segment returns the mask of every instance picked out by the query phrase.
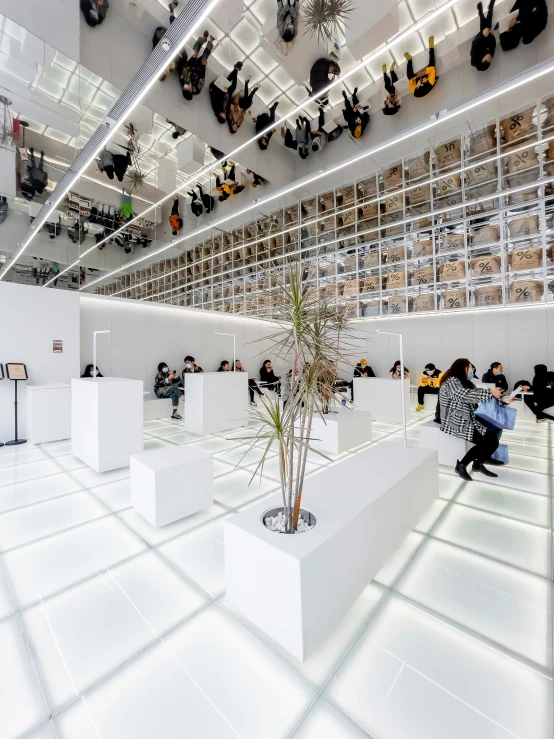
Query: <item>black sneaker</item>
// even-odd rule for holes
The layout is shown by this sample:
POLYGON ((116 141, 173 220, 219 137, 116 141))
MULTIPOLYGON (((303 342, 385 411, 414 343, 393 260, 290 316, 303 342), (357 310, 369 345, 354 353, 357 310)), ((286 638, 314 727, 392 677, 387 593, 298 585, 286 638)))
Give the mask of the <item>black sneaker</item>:
POLYGON ((473 481, 473 478, 469 474, 466 466, 459 461, 458 460, 455 468, 455 472, 463 479, 467 481, 473 481))
POLYGON ((497 474, 492 472, 486 468, 483 464, 474 463, 472 466, 472 471, 475 472, 479 472, 487 477, 496 478, 499 476, 497 474))
POLYGON ((172 419, 177 420, 182 420, 182 416, 180 415, 176 412, 174 412, 171 417, 172 419))

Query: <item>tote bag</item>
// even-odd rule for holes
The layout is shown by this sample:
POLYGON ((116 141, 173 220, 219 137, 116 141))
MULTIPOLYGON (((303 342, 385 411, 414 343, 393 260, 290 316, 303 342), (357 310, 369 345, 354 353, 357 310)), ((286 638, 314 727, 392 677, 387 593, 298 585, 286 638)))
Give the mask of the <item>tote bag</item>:
POLYGON ((514 430, 517 413, 516 408, 511 408, 500 403, 495 399, 481 402, 474 414, 482 420, 487 422, 500 429, 509 430, 514 430))

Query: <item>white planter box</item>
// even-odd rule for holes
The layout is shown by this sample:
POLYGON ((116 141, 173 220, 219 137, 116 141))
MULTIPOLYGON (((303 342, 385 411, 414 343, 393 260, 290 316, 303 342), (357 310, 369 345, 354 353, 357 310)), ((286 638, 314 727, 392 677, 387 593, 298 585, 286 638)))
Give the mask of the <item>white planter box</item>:
POLYGON ((229 601, 249 620, 299 660, 304 661, 340 622, 349 608, 438 497, 438 468, 436 452, 415 448, 403 449, 400 445, 381 443, 348 458, 305 480, 302 507, 314 515, 317 522, 312 531, 296 535, 285 535, 272 532, 263 525, 261 518, 266 511, 281 504, 281 494, 276 494, 225 521, 224 531, 226 585, 229 601))
MULTIPOLYGON (((359 410, 371 412, 373 420, 399 424, 402 423, 401 381, 388 378, 354 378, 354 407, 359 410)), ((410 380, 403 380, 405 390, 404 397, 406 418, 409 414, 410 392, 410 380)))
POLYGON ((154 527, 163 526, 193 514, 213 504, 213 460, 210 455, 186 445, 180 445, 172 448, 151 451, 131 456, 130 469, 131 502, 136 511, 154 527))
POLYGON ((473 445, 463 439, 442 432, 439 425, 433 421, 429 421, 419 426, 419 448, 432 449, 438 451, 438 460, 439 464, 454 467, 459 459, 460 460, 473 445))
POLYGON ((372 436, 371 425, 371 414, 363 411, 345 409, 339 406, 335 413, 327 414, 323 419, 318 415, 314 415, 311 433, 310 446, 317 450, 340 454, 371 440, 372 436))
POLYGON ((26 401, 26 436, 30 443, 36 444, 67 439, 71 438, 71 421, 70 384, 53 384, 39 386, 25 385, 26 401))
POLYGON ((202 435, 228 429, 242 425, 247 421, 248 386, 248 373, 217 372, 215 373, 193 373, 185 375, 185 426, 188 431, 202 435))
POLYGON ((109 377, 102 378, 84 378, 71 380, 71 429, 72 453, 97 472, 102 472, 128 466, 131 454, 143 452, 143 381, 109 377))

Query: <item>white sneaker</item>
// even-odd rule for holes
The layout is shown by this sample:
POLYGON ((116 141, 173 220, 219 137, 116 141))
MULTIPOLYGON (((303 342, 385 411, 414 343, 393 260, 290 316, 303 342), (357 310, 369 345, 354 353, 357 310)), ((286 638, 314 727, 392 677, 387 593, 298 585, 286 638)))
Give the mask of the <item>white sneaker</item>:
POLYGON ((257 408, 257 405, 255 401, 250 401, 250 405, 252 406, 256 406, 257 408))

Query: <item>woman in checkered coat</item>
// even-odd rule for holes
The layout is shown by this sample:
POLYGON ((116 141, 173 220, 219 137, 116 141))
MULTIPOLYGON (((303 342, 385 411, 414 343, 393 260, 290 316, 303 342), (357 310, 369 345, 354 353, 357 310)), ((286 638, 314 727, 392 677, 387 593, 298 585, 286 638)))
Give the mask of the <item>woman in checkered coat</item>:
POLYGON ((500 444, 495 434, 487 429, 475 416, 475 410, 481 402, 490 400, 494 397, 499 398, 503 391, 499 388, 476 388, 471 381, 474 376, 472 364, 468 359, 458 358, 443 375, 440 382, 439 401, 440 405, 441 431, 473 443, 474 445, 461 460, 457 461, 455 470, 461 478, 468 481, 472 480, 466 466, 473 461, 472 471, 479 472, 489 477, 497 477, 497 475, 486 468, 483 463, 490 459, 500 444))

